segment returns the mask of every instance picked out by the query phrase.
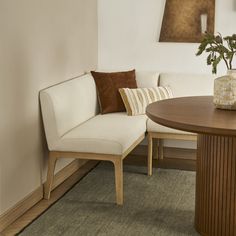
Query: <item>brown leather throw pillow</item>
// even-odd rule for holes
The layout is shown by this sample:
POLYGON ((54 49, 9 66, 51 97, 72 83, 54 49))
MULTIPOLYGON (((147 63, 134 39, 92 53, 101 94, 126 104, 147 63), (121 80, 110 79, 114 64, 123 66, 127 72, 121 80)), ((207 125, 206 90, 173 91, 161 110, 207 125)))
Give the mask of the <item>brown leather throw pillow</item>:
POLYGON ((91 73, 94 78, 96 84, 100 106, 100 110, 102 114, 110 113, 115 112, 121 112, 125 111, 125 107, 120 94, 119 92, 119 88, 137 88, 137 85, 135 77, 135 70, 131 70, 133 71, 117 72, 112 72, 108 73, 104 72, 99 72, 91 71, 91 73))

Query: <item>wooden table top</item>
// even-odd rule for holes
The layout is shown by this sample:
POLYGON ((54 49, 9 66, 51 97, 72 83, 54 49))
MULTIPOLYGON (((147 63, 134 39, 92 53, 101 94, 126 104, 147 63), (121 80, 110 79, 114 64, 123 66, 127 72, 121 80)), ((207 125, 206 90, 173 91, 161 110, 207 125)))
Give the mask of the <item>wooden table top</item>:
POLYGON ((165 126, 177 129, 191 132, 195 133, 212 134, 219 135, 236 136, 236 111, 222 110, 215 108, 213 102, 213 96, 196 96, 194 97, 185 97, 169 99, 156 102, 149 105, 146 110, 146 113, 149 118, 155 122, 165 126))

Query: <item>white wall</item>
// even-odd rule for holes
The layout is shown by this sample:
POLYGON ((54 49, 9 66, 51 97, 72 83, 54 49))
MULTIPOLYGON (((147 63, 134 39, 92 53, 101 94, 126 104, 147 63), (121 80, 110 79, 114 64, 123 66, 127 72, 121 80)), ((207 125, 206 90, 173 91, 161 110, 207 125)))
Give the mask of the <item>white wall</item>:
MULTIPOLYGON (((157 70, 161 72, 207 73, 211 73, 211 67, 206 65, 206 56, 204 55, 197 57, 195 55, 199 44, 195 43, 160 43, 158 42, 164 10, 165 0, 98 0, 98 48, 99 52, 98 65, 98 69, 103 70, 108 70, 127 69, 134 68, 138 70, 157 70)), ((216 0, 215 32, 220 32, 224 35, 236 33, 236 0, 216 0)), ((190 148, 196 148, 196 142, 173 142, 169 141, 164 144, 170 146, 178 146, 190 148)), ((218 74, 226 74, 225 64, 221 64, 218 70, 218 74)))
MULTIPOLYGON (((98 0, 98 4, 99 44, 99 69, 113 69, 115 70, 119 68, 123 69, 134 68, 141 70, 156 70, 169 72, 206 73, 211 73, 211 68, 206 66, 205 56, 198 57, 194 56, 197 50, 198 44, 188 43, 159 43, 158 41, 162 20, 164 10, 165 0, 98 0)), ((236 6, 235 0, 216 0, 216 18, 215 31, 220 32, 224 35, 229 34, 236 33, 236 6)), ((223 64, 218 72, 225 74, 226 70, 223 64)))
MULTIPOLYGON (((38 96, 41 89, 91 70, 97 68, 97 0, 0 0, 0 112, 0 202, 0 215, 10 208, 40 186, 45 178, 45 173, 47 169, 47 151, 40 113, 38 96)), ((61 160, 57 166, 57 170, 65 166, 69 162, 61 160)))

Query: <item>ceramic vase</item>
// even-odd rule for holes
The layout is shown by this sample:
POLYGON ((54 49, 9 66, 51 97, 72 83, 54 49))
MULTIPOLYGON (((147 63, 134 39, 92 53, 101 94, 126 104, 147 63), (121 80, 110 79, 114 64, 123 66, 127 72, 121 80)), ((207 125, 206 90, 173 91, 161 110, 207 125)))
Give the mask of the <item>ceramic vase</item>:
POLYGON ((216 108, 223 109, 232 110, 236 110, 236 69, 232 69, 234 70, 228 70, 228 71, 227 75, 215 79, 214 84, 214 98, 213 100, 216 108))

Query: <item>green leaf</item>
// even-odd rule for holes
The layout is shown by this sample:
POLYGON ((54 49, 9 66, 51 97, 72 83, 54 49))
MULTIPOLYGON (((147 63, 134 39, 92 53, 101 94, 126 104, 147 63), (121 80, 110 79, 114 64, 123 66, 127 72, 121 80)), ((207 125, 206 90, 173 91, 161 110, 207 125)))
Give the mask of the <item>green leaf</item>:
POLYGON ((208 44, 207 42, 202 42, 199 47, 197 52, 196 55, 197 56, 201 55, 205 50, 208 44))
POLYGON ((211 65, 212 61, 212 55, 210 53, 207 58, 207 65, 211 65))
POLYGON ((217 73, 217 65, 219 64, 223 57, 221 55, 217 57, 216 57, 212 63, 212 73, 215 74, 217 73))

